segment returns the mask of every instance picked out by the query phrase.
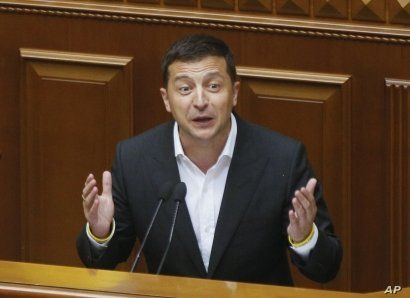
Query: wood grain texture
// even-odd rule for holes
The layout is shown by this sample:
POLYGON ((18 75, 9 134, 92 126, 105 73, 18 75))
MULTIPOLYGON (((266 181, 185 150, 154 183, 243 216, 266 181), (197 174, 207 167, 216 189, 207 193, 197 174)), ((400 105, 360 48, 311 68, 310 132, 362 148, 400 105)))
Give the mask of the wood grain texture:
POLYGON ((125 1, 131 3, 144 4, 148 3, 151 4, 160 4, 160 0, 127 0, 125 1))
POLYGON ((27 261, 70 264, 75 260, 76 254, 75 250, 63 251, 60 246, 70 246, 74 243, 79 229, 84 223, 79 192, 90 169, 94 169, 99 173, 109 168, 115 151, 115 144, 120 140, 132 135, 132 117, 131 58, 112 57, 30 49, 21 49, 23 69, 21 80, 21 124, 22 134, 21 141, 22 201, 23 255, 27 261))
POLYGON ((202 0, 201 3, 201 7, 207 8, 224 9, 233 10, 235 7, 235 1, 233 0, 202 0))
MULTIPOLYGON (((317 177, 321 180, 334 223, 339 229, 338 233, 343 243, 350 243, 350 200, 351 196, 349 179, 351 170, 350 163, 350 107, 351 95, 350 76, 302 72, 298 71, 265 69, 259 68, 238 67, 238 74, 241 78, 242 88, 237 111, 246 118, 254 122, 302 141, 306 146, 310 162, 315 170, 317 177)), ((345 245, 344 249, 343 272, 334 283, 344 284, 349 282, 350 260, 350 250, 345 245)), ((309 281, 295 270, 291 273, 298 283, 308 285, 312 287, 322 287, 309 281)))
MULTIPOLYGON (((90 17, 90 13, 85 13, 91 6, 93 10, 100 10, 105 14, 98 14, 98 18, 110 18, 123 21, 146 21, 148 20, 130 17, 130 13, 136 9, 157 10, 159 15, 161 10, 170 10, 172 15, 181 13, 181 9, 185 12, 193 12, 197 14, 207 13, 211 9, 235 11, 228 16, 245 17, 244 12, 249 12, 248 16, 256 12, 262 17, 285 16, 290 17, 294 16, 299 19, 322 21, 324 17, 335 24, 354 24, 365 23, 388 26, 397 24, 410 25, 410 1, 406 0, 291 0, 177 0, 120 0, 108 2, 104 0, 95 0, 93 1, 72 1, 68 2, 58 1, 48 2, 48 6, 68 7, 78 5, 82 9, 75 14, 90 17), (111 17, 109 13, 120 8, 126 13, 121 16, 111 17), (109 8, 101 10, 104 5, 109 8)), ((47 3, 42 0, 10 0, 0 5, 0 11, 5 11, 10 9, 9 5, 17 3, 33 7, 37 7, 39 3, 47 3)), ((34 9, 23 8, 13 8, 12 11, 17 12, 28 13, 34 9)), ((40 13, 44 14, 51 12, 41 9, 40 13)), ((53 13, 62 16, 63 12, 53 13)), ((66 16, 71 15, 64 12, 66 16)))
POLYGON ((387 177, 386 177, 390 207, 390 269, 390 284, 400 285, 408 283, 410 274, 409 269, 409 230, 408 225, 409 221, 410 173, 410 161, 409 157, 410 149, 410 94, 409 90, 410 86, 410 81, 393 79, 386 79, 387 125, 387 177))
MULTIPOLYGON (((27 208, 21 201, 21 149, 20 134, 23 128, 20 124, 21 115, 19 100, 21 91, 20 80, 23 75, 22 63, 29 63, 32 83, 41 81, 36 73, 39 65, 44 65, 44 60, 36 61, 34 70, 29 59, 20 59, 19 48, 47 49, 56 52, 76 52, 114 56, 134 57, 129 66, 133 69, 131 77, 133 112, 132 128, 136 134, 171 118, 163 107, 158 89, 161 85, 160 58, 173 41, 185 35, 199 32, 212 34, 225 40, 233 48, 236 64, 256 69, 280 70, 288 86, 303 86, 303 74, 321 73, 333 77, 346 73, 350 78, 347 84, 327 82, 322 75, 316 86, 311 76, 307 76, 312 90, 320 90, 324 84, 336 87, 348 100, 332 97, 328 100, 310 100, 298 106, 294 101, 258 100, 249 117, 298 132, 309 145, 316 171, 323 175, 326 164, 322 160, 326 154, 348 155, 341 161, 337 157, 326 170, 339 168, 340 162, 346 167, 350 158, 350 175, 340 172, 340 177, 348 177, 343 187, 343 194, 326 193, 338 233, 344 241, 345 256, 350 256, 351 267, 344 265, 337 280, 323 287, 342 290, 365 291, 384 290, 394 276, 403 276, 405 285, 410 282, 398 262, 408 262, 408 250, 402 246, 408 239, 409 218, 391 220, 391 208, 398 209, 397 201, 391 202, 391 173, 406 169, 395 161, 392 169, 388 161, 391 157, 388 114, 387 88, 385 78, 398 78, 402 81, 410 81, 410 28, 382 25, 373 22, 359 24, 357 20, 342 22, 307 20, 300 16, 296 19, 255 14, 251 15, 220 12, 207 12, 193 9, 157 6, 119 5, 85 2, 49 2, 16 0, 16 3, 0 3, 0 52, 0 144, 2 155, 0 162, 0 207, 1 235, 9 241, 0 243, 0 257, 11 260, 23 259, 22 244, 28 241, 20 235, 21 221, 29 219, 20 217, 21 207, 27 208), (317 115, 305 127, 294 124, 287 128, 285 116, 281 115, 276 122, 266 116, 277 108, 288 113, 293 103, 300 112, 308 110, 317 115), (337 148, 332 153, 315 143, 318 127, 323 129, 319 140, 323 144, 326 139, 348 150, 337 148), (341 115, 331 116, 344 122, 333 127, 330 119, 317 117, 327 115, 324 111, 343 111, 341 115), (332 196, 343 197, 349 193, 351 207, 343 206, 339 215, 339 203, 332 196), (342 135, 324 137, 324 132, 335 131, 346 124, 351 127, 342 135), (292 73, 287 78, 287 72, 298 72, 300 83, 291 83, 292 73), (350 102, 351 107, 337 108, 330 103, 350 102), (391 228, 401 224, 401 236, 392 233, 391 228), (402 255, 389 256, 393 248, 402 255), (351 222, 350 229, 345 222, 351 222)), ((46 107, 33 108, 31 114, 42 120, 39 132, 46 133, 49 139, 44 137, 46 148, 57 148, 53 144, 65 144, 64 135, 43 124, 53 120, 60 131, 68 131, 71 123, 62 121, 69 110, 62 111, 63 119, 58 119, 51 112, 61 109, 50 97, 76 102, 76 97, 68 98, 71 91, 66 87, 77 83, 44 80, 42 89, 34 86, 26 91, 44 99, 46 107)), ((40 185, 60 179, 53 176, 59 156, 54 152, 44 151, 52 162, 46 164, 47 180, 39 181, 40 185)), ((78 264, 73 241, 53 249, 64 251, 64 262, 74 265, 78 264)), ((83 224, 81 205, 72 204, 77 210, 73 221, 64 226, 68 233, 75 234, 72 225, 83 224)), ((78 185, 62 184, 67 193, 75 193, 77 201, 84 178, 82 174, 74 179, 78 185)), ((103 86, 84 82, 78 93, 82 98, 103 86)), ((58 237, 42 223, 42 232, 48 237, 58 237)), ((105 168, 104 160, 85 171, 94 171, 105 168)), ((71 162, 65 171, 70 174, 79 164, 71 162)), ((50 61, 50 65, 72 65, 63 61, 50 61)), ((73 112, 74 117, 82 124, 83 114, 73 112)), ((340 190, 341 181, 326 181, 340 190)), ((313 286, 298 279, 297 286, 313 286)), ((60 201, 49 199, 58 210, 60 201)), ((85 101, 86 108, 92 108, 92 101, 85 101)), ((36 198, 43 194, 40 190, 32 195, 36 198)), ((78 109, 78 104, 68 108, 73 111, 78 109)), ((107 92, 101 91, 101 97, 107 96, 107 92)), ((405 144, 395 148, 406 149, 405 144)), ((316 96, 311 90, 309 97, 316 96)), ((38 206, 35 213, 43 210, 38 206)), ((72 148, 78 150, 75 143, 72 148)), ((110 69, 116 66, 105 66, 110 69)))
POLYGON ((344 0, 315 0, 313 1, 314 9, 314 16, 317 17, 321 17, 341 19, 347 19, 348 17, 348 2, 344 0))
POLYGON ((171 6, 175 5, 180 6, 187 6, 192 7, 192 6, 196 7, 197 5, 197 0, 163 0, 165 5, 169 5, 171 6))
POLYGON ((410 23, 410 1, 404 0, 393 0, 388 2, 389 20, 391 23, 404 24, 409 25, 410 23))
POLYGON ((272 0, 256 0, 258 1, 250 0, 239 0, 239 10, 242 11, 262 12, 271 13, 273 8, 273 4, 272 0))
POLYGON ((309 0, 276 0, 276 10, 277 14, 293 15, 297 15, 308 16, 310 12, 310 4, 309 0))
POLYGON ((24 296, 33 297, 30 295, 38 293, 48 295, 52 297, 108 297, 127 297, 131 296, 136 297, 219 297, 223 298, 234 297, 242 298, 255 297, 312 298, 322 297, 345 298, 363 297, 361 294, 307 289, 298 289, 291 287, 276 286, 213 280, 143 274, 91 269, 12 262, 0 261, 0 297, 6 291, 18 297, 24 296))
POLYGON ((384 22, 386 19, 386 5, 385 0, 351 0, 352 10, 352 19, 357 20, 363 21, 367 21, 384 22))
POLYGON ((119 22, 127 22, 147 24, 156 24, 186 26, 207 29, 217 29, 266 33, 305 36, 305 37, 330 38, 345 40, 369 41, 383 43, 410 44, 410 38, 407 29, 372 24, 364 25, 356 23, 352 25, 345 22, 330 23, 316 20, 312 21, 297 19, 270 18, 250 16, 242 14, 213 13, 198 11, 194 9, 178 10, 159 7, 155 8, 135 5, 129 6, 124 5, 118 6, 82 2, 80 11, 76 3, 55 1, 49 2, 38 0, 10 0, 13 2, 0 4, 0 12, 16 14, 30 14, 68 17, 73 18, 83 18, 119 22))

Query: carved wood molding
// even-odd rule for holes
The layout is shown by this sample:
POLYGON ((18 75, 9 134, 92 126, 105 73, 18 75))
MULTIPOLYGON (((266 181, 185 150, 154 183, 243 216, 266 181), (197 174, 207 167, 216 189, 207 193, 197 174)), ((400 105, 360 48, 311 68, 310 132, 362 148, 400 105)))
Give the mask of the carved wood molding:
POLYGON ((100 173, 109 166, 115 151, 115 145, 119 140, 133 136, 133 57, 115 56, 21 48, 20 53, 21 66, 20 83, 20 116, 21 132, 20 141, 21 199, 22 205, 21 212, 22 258, 27 261, 54 262, 58 259, 63 263, 78 259, 73 251, 61 249, 70 245, 70 239, 74 239, 80 227, 75 227, 81 220, 82 215, 76 209, 79 202, 77 188, 81 184, 82 176, 92 168, 98 169, 100 173), (68 236, 58 242, 53 241, 56 229, 68 236), (53 222, 53 229, 47 229, 47 222, 53 222), (65 214, 73 223, 67 224, 65 214), (65 254, 65 259, 57 254, 65 254), (53 174, 61 171, 61 175, 53 174))
POLYGON ((161 24, 209 28, 214 29, 234 30, 306 36, 310 37, 342 39, 364 41, 405 44, 410 44, 410 29, 401 29, 384 26, 367 26, 354 24, 345 24, 338 22, 330 22, 288 19, 275 17, 259 17, 244 15, 237 15, 222 13, 213 13, 163 8, 161 7, 151 8, 134 5, 114 4, 106 4, 87 2, 75 2, 28 0, 12 0, 10 1, 0 1, 0 13, 34 14, 65 17, 99 19, 110 21, 161 24))
POLYGON ((88 64, 118 66, 125 66, 132 61, 133 57, 124 57, 104 55, 90 54, 70 52, 53 51, 36 49, 22 48, 20 50, 20 55, 22 58, 29 59, 42 60, 49 61, 72 62, 77 63, 88 64))
POLYGON ((410 120, 409 116, 410 108, 410 81, 394 79, 386 79, 387 123, 387 149, 388 155, 387 164, 388 198, 390 205, 390 256, 391 270, 390 274, 391 282, 398 284, 406 284, 407 277, 410 273, 407 266, 409 259, 408 243, 410 239, 408 239, 409 203, 410 187, 409 183, 410 165, 409 153, 410 137, 410 120))
POLYGON ((324 73, 305 72, 299 71, 279 70, 260 68, 249 67, 243 66, 238 66, 237 71, 239 76, 244 77, 260 78, 285 80, 307 82, 317 82, 321 83, 343 85, 347 80, 351 79, 349 75, 328 74, 324 73))
MULTIPOLYGON (((314 117, 319 121, 310 123, 299 129, 305 136, 309 135, 307 126, 313 126, 319 122, 322 126, 322 131, 317 133, 314 138, 319 138, 315 142, 321 149, 310 147, 315 152, 320 154, 321 164, 316 168, 323 176, 322 182, 327 191, 328 197, 337 198, 332 204, 338 214, 338 233, 345 245, 344 252, 343 268, 338 278, 350 290, 351 284, 352 258, 351 253, 351 233, 352 229, 351 216, 351 116, 352 76, 348 74, 337 74, 262 68, 238 66, 236 71, 241 79, 242 89, 247 95, 238 101, 238 111, 248 116, 255 115, 261 122, 267 119, 280 118, 278 114, 277 109, 283 104, 288 106, 289 111, 293 109, 301 113, 302 109, 306 109, 310 106, 321 106, 321 108, 309 110, 317 113, 314 117), (267 111, 268 116, 261 111, 267 111), (275 101, 275 105, 269 104, 275 101), (254 95, 253 99, 248 99, 254 95)), ((301 138, 280 130, 278 131, 301 140, 307 145, 312 145, 312 141, 307 143, 301 138)), ((254 122, 269 127, 266 123, 258 123, 257 119, 249 119, 254 122)), ((283 124, 288 128, 293 125, 283 124)), ((288 118, 294 118, 288 114, 288 118)))

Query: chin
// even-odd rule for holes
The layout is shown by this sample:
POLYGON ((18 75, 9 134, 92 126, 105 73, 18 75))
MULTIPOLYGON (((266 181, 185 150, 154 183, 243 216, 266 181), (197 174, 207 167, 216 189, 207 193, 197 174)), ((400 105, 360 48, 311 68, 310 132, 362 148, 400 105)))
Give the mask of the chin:
POLYGON ((204 132, 202 133, 197 133, 193 134, 193 136, 196 140, 201 141, 208 141, 212 139, 214 135, 213 133, 209 132, 204 132))

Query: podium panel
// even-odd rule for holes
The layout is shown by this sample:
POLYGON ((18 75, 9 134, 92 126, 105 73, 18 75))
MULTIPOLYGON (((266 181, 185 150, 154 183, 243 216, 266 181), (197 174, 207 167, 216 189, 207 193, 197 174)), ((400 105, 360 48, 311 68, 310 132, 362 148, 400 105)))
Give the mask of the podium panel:
POLYGON ((102 270, 37 264, 17 262, 0 261, 0 297, 245 297, 278 297, 315 298, 319 297, 346 298, 362 297, 362 294, 276 286, 213 280, 180 277, 102 270))

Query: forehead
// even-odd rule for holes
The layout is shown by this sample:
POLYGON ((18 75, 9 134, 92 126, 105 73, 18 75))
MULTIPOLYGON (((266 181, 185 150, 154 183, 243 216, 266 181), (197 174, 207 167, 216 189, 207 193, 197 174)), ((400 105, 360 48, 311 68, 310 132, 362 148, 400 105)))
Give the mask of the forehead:
POLYGON ((178 79, 179 77, 202 76, 209 74, 213 74, 223 76, 228 76, 227 69, 226 61, 223 57, 213 56, 209 56, 203 58, 199 60, 182 62, 178 60, 173 62, 169 67, 169 75, 170 79, 178 79))

